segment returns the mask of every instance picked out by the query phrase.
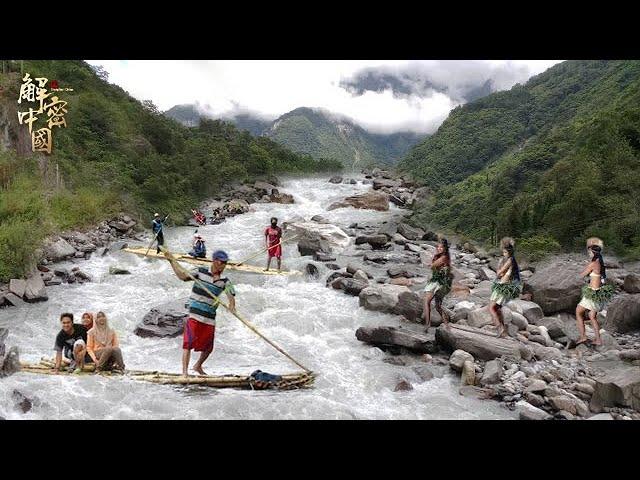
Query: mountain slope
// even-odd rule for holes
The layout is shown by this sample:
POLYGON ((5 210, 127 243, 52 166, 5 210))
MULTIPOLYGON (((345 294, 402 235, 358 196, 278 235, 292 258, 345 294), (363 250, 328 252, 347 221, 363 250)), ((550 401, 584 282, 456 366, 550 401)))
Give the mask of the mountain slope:
MULTIPOLYGON (((257 117, 247 113, 236 115, 225 120, 242 130, 246 130, 257 136, 265 136, 298 153, 310 155, 315 158, 334 159, 349 167, 370 166, 374 164, 394 164, 415 144, 425 136, 410 132, 399 132, 391 134, 379 134, 371 133, 349 121, 320 110, 302 107, 285 114, 272 122, 257 117)), ((166 111, 166 115, 188 126, 197 125, 201 116, 195 105, 177 105, 166 111)))
POLYGON ((518 237, 525 249, 551 249, 557 244, 567 247, 582 247, 586 236, 597 235, 620 252, 635 256, 640 255, 640 179, 640 61, 569 61, 557 65, 523 85, 517 85, 509 91, 496 93, 454 110, 436 133, 415 147, 401 162, 400 167, 418 178, 435 192, 430 200, 416 209, 416 221, 438 225, 488 241, 507 235, 518 237))
MULTIPOLYGON (((34 78, 41 76, 58 81, 61 88, 71 87, 75 91, 59 94, 68 104, 66 117, 67 128, 55 129, 53 150, 50 156, 30 154, 30 137, 26 125, 18 125, 16 111, 21 75, 18 70, 0 74, 0 280, 20 275, 29 265, 43 237, 59 230, 94 224, 122 210, 145 217, 155 211, 170 213, 174 220, 185 218, 193 205, 214 194, 223 183, 240 181, 279 172, 306 172, 340 168, 337 163, 315 161, 312 157, 299 155, 264 137, 256 138, 228 123, 210 120, 201 121, 198 128, 187 128, 163 115, 151 104, 141 104, 119 87, 105 82, 98 77, 89 65, 81 61, 24 61, 24 70, 34 78)), ((43 126, 41 119, 35 128, 43 126)))

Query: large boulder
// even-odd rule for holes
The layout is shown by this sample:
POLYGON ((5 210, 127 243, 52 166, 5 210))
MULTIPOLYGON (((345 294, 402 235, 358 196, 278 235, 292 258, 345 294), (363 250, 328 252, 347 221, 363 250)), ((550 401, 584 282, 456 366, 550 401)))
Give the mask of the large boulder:
POLYGON ((635 410, 640 410, 640 368, 631 366, 623 366, 614 369, 608 370, 604 376, 595 378, 596 383, 590 406, 591 410, 595 412, 601 412, 604 407, 629 407, 635 410))
POLYGON ((336 289, 340 289, 349 295, 358 296, 362 290, 368 286, 368 282, 360 280, 353 278, 340 277, 331 282, 331 286, 336 289))
POLYGON ((137 325, 134 331, 135 334, 141 337, 176 337, 183 333, 184 323, 188 317, 185 306, 185 298, 181 301, 175 301, 169 302, 152 309, 143 317, 142 322, 137 325))
POLYGON ((377 178, 373 181, 373 188, 374 190, 378 190, 384 187, 389 188, 396 188, 401 186, 401 182, 389 179, 377 178))
POLYGON ((449 359, 449 366, 454 370, 458 372, 462 371, 464 365, 467 361, 474 362, 474 357, 469 353, 463 350, 454 350, 449 359))
POLYGON ((423 304, 423 300, 421 296, 414 292, 401 292, 398 297, 398 302, 394 308, 393 312, 397 314, 402 315, 410 321, 422 322, 421 317, 422 319, 424 305, 423 304))
POLYGON ((26 288, 26 281, 22 279, 11 279, 9 285, 9 291, 15 295, 21 298, 24 296, 26 288))
POLYGON ((36 272, 27 279, 25 288, 25 292, 23 297, 25 301, 32 303, 48 300, 45 284, 41 276, 36 272))
POLYGON ((46 259, 50 261, 57 262, 73 256, 75 255, 76 251, 72 245, 62 238, 61 238, 54 242, 46 243, 44 247, 44 255, 46 259))
POLYGON ((367 243, 371 245, 375 249, 379 249, 386 245, 388 241, 387 237, 382 234, 377 234, 375 235, 364 235, 356 237, 355 242, 356 245, 367 243))
POLYGON ((519 420, 549 420, 553 418, 550 414, 541 409, 538 408, 523 400, 519 400, 521 401, 516 402, 516 408, 519 413, 519 420))
POLYGON ((388 262, 401 263, 409 263, 416 264, 420 263, 419 257, 414 255, 401 253, 391 252, 366 252, 363 256, 363 260, 372 262, 380 264, 384 264, 388 262))
POLYGON ((407 292, 411 292, 408 287, 388 284, 380 284, 378 285, 372 285, 365 288, 359 293, 359 305, 368 310, 379 311, 389 313, 393 313, 398 305, 400 294, 407 292))
POLYGON ((331 177, 329 180, 329 182, 334 184, 338 184, 342 183, 343 179, 341 176, 336 175, 336 176, 331 177))
POLYGON ((260 181, 256 181, 253 187, 260 195, 269 195, 273 194, 275 189, 277 193, 277 188, 273 185, 266 182, 260 181))
POLYGON ((398 225, 396 222, 392 221, 387 221, 389 222, 383 222, 378 231, 379 234, 383 234, 387 236, 387 237, 391 239, 398 231, 398 225))
POLYGON ((289 204, 293 204, 294 202, 294 198, 291 194, 283 193, 274 193, 269 196, 269 198, 272 203, 289 204))
POLYGON ((353 207, 359 209, 370 209, 380 211, 389 211, 389 198, 387 193, 370 191, 366 193, 352 196, 346 198, 342 201, 331 204, 326 210, 333 210, 339 208, 353 207))
POLYGON ((382 347, 402 347, 416 353, 435 353, 437 350, 434 335, 419 333, 391 326, 384 326, 380 327, 361 327, 356 330, 356 338, 360 341, 382 347))
POLYGON ((580 267, 562 258, 557 258, 537 267, 535 272, 524 285, 524 292, 532 294, 532 300, 541 307, 545 315, 550 315, 559 312, 569 312, 574 311, 580 299, 583 280, 579 277, 580 267))
POLYGON ((631 293, 640 293, 640 275, 635 274, 631 273, 626 276, 624 280, 623 287, 624 291, 631 293))
POLYGON ((20 370, 19 350, 17 346, 12 346, 6 353, 3 360, 2 365, 0 365, 0 377, 12 375, 20 370))
POLYGON ((400 223, 398 227, 398 231, 401 235, 410 240, 420 240, 425 234, 424 230, 420 228, 413 227, 405 223, 400 223))
POLYGON ((502 363, 499 359, 496 359, 486 362, 482 376, 480 379, 480 383, 482 386, 496 384, 500 382, 503 372, 503 367, 502 363))
POLYGON ((536 324, 536 321, 544 317, 543 309, 536 303, 529 301, 516 299, 509 301, 509 308, 514 311, 524 316, 530 324, 531 323, 536 324))
POLYGON ((522 344, 515 340, 507 338, 499 338, 483 330, 466 327, 463 330, 460 326, 450 325, 447 329, 443 326, 437 328, 436 333, 436 340, 439 346, 449 351, 463 350, 473 355, 476 359, 485 360, 492 360, 504 355, 517 360, 523 359, 528 360, 532 357, 533 353, 530 348, 522 344))
MULTIPOLYGON (((286 224, 287 236, 298 235, 298 245, 302 243, 308 247, 313 246, 314 251, 321 251, 327 253, 340 253, 350 244, 350 238, 345 232, 335 225, 327 224, 321 224, 314 222, 294 222, 286 224)), ((304 255, 301 251, 301 255, 304 255)))
POLYGON ((607 310, 607 315, 603 327, 607 330, 612 332, 623 333, 640 330, 640 294, 633 294, 631 295, 619 295, 613 299, 607 310))

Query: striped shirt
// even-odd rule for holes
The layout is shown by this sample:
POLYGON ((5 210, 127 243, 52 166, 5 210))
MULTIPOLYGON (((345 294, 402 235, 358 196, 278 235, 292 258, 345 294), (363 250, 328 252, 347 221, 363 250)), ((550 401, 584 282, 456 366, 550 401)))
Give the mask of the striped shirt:
POLYGON ((209 269, 205 267, 200 267, 190 273, 200 282, 194 282, 189 300, 189 316, 194 319, 205 324, 216 325, 215 317, 218 304, 211 296, 206 293, 205 289, 217 297, 224 292, 235 297, 235 290, 228 278, 220 278, 214 281, 213 277, 209 269))

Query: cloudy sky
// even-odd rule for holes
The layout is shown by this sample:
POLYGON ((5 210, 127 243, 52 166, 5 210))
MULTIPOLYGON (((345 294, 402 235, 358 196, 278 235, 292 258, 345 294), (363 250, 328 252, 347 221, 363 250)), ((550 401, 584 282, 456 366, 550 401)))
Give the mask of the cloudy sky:
POLYGON ((435 131, 451 109, 461 104, 493 91, 508 89, 517 83, 522 83, 553 65, 560 60, 380 61, 274 61, 268 60, 246 61, 142 61, 88 60, 91 65, 102 65, 109 74, 109 81, 119 85, 136 98, 142 100, 151 99, 162 112, 178 104, 197 104, 201 111, 215 117, 229 116, 235 113, 250 113, 266 119, 274 119, 289 111, 302 106, 320 108, 348 117, 370 131, 384 133, 406 130, 427 133, 435 131))

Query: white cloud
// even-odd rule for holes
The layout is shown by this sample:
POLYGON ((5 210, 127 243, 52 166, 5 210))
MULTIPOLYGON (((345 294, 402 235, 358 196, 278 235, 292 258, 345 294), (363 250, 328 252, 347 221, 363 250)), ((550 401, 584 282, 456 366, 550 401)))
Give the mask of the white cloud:
POLYGON ((298 107, 319 107, 352 118, 355 122, 372 131, 384 132, 411 130, 423 133, 434 131, 446 117, 449 111, 462 102, 459 94, 460 86, 491 77, 497 89, 510 88, 514 83, 526 81, 530 76, 541 72, 558 61, 396 61, 267 61, 198 61, 88 60, 90 64, 103 66, 109 73, 109 81, 119 85, 139 100, 151 99, 163 111, 177 104, 196 103, 217 117, 236 110, 252 111, 265 118, 275 118, 298 107), (420 91, 402 97, 394 96, 390 89, 379 92, 366 91, 361 95, 353 95, 340 86, 341 81, 355 77, 360 70, 372 69, 428 75, 429 79, 448 86, 446 92, 420 91))

